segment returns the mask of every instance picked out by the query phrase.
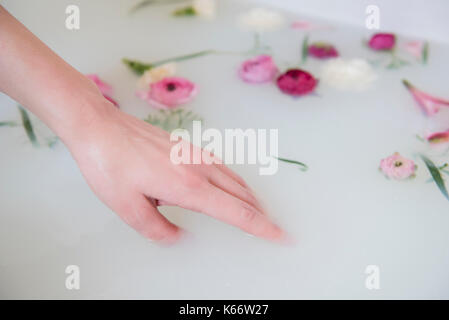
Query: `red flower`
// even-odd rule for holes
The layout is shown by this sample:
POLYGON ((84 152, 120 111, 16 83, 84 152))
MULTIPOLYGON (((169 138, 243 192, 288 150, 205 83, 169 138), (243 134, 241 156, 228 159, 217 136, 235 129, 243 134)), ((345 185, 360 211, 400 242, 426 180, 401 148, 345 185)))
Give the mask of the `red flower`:
POLYGON ((437 113, 442 106, 449 107, 449 101, 444 100, 440 98, 434 97, 414 87, 411 83, 406 80, 401 80, 406 87, 412 94, 416 101, 422 109, 426 115, 433 115, 437 113))
POLYGON ((313 91, 318 83, 317 79, 316 79, 309 73, 303 70, 299 69, 290 69, 284 73, 279 76, 277 80, 277 84, 280 90, 285 93, 294 96, 300 96, 305 95, 313 91))
POLYGON ((330 44, 326 43, 318 42, 310 45, 308 49, 308 54, 316 58, 321 59, 325 59, 330 58, 337 57, 340 55, 339 54, 335 47, 330 44))
POLYGON ((378 50, 391 50, 394 48, 396 41, 396 37, 394 34, 390 33, 377 33, 371 37, 368 44, 371 49, 378 50))

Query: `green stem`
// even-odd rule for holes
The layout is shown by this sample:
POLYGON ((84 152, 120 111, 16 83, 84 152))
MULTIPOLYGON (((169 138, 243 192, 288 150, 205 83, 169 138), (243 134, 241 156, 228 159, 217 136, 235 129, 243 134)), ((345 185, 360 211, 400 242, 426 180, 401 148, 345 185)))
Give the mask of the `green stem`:
POLYGON ((301 162, 295 160, 285 159, 287 158, 273 157, 279 160, 286 163, 295 164, 301 167, 299 169, 302 171, 306 171, 308 170, 308 166, 305 164, 301 162))
POLYGON ((141 1, 132 7, 129 11, 130 14, 135 13, 135 12, 148 6, 154 4, 161 4, 159 5, 166 4, 171 4, 187 2, 189 0, 144 0, 142 1, 141 1))
POLYGON ((6 121, 4 122, 0 122, 0 127, 6 126, 9 127, 13 127, 18 125, 16 122, 12 121, 6 121))

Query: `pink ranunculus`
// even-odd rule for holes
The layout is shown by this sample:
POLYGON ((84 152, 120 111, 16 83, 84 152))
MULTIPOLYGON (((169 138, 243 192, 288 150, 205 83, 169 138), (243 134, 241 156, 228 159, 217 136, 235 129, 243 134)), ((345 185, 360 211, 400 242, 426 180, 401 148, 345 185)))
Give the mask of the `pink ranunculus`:
POLYGON ((407 42, 403 45, 405 50, 413 56, 418 59, 421 59, 425 42, 421 41, 410 41, 408 42, 407 42))
POLYGON ((187 79, 179 77, 167 77, 159 81, 151 84, 149 90, 139 91, 136 93, 140 98, 146 101, 155 108, 162 109, 172 109, 179 105, 191 101, 196 94, 198 90, 196 85, 187 79))
POLYGON ((319 59, 324 59, 337 57, 340 55, 339 54, 335 47, 330 44, 326 43, 317 42, 310 45, 308 49, 308 53, 309 55, 319 59))
POLYGON ((112 93, 113 91, 111 86, 102 80, 101 80, 99 76, 95 74, 87 74, 86 77, 87 77, 95 83, 103 95, 112 95, 112 93))
POLYGON ((279 71, 273 60, 271 56, 267 55, 261 55, 250 59, 243 62, 238 71, 240 78, 244 81, 250 83, 264 83, 273 81, 279 71))
POLYGON ((449 129, 446 131, 433 133, 427 136, 426 138, 429 143, 434 144, 445 143, 449 142, 449 129))
POLYGON ((380 170, 384 173, 386 177, 397 180, 401 180, 409 178, 414 176, 416 169, 416 165, 413 161, 402 156, 397 152, 392 155, 386 158, 381 160, 380 165, 380 170))
POLYGON ((98 88, 105 98, 117 107, 118 107, 118 103, 112 98, 109 96, 112 94, 113 90, 111 86, 102 80, 101 80, 99 76, 95 74, 87 74, 86 76, 96 84, 98 88))
POLYGON ((406 80, 401 81, 412 94, 415 100, 422 109, 425 114, 429 116, 435 114, 439 111, 441 107, 446 106, 444 107, 449 107, 449 101, 440 98, 434 97, 420 90, 415 87, 409 82, 406 80))
POLYGON ((390 33, 377 33, 372 36, 368 44, 371 49, 378 50, 391 50, 395 47, 396 41, 396 37, 394 34, 390 33))
POLYGON ((317 85, 318 81, 309 73, 303 70, 299 69, 289 69, 284 73, 279 76, 277 80, 277 84, 280 90, 285 93, 289 95, 296 96, 301 96, 310 93, 314 90, 317 85))

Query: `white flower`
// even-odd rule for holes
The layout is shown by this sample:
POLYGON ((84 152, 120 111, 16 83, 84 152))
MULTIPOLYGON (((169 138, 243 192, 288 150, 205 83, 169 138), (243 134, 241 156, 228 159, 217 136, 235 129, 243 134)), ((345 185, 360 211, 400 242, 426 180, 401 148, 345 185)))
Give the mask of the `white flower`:
POLYGON ((366 60, 360 59, 356 59, 346 60, 339 58, 330 60, 322 67, 320 80, 329 85, 338 89, 347 90, 360 90, 364 89, 377 78, 377 77, 371 65, 366 60))
POLYGON ((259 32, 273 31, 281 27, 284 23, 284 17, 277 12, 263 8, 254 8, 245 14, 241 16, 240 21, 242 25, 254 31, 259 32))
POLYGON ((157 82, 163 79, 164 78, 169 77, 174 75, 176 71, 176 64, 174 63, 168 63, 158 67, 150 69, 144 72, 144 74, 139 78, 138 83, 138 87, 142 89, 146 89, 152 83, 157 82))
POLYGON ((212 19, 215 17, 216 13, 216 0, 194 0, 192 4, 192 6, 196 14, 203 17, 207 18, 212 19))

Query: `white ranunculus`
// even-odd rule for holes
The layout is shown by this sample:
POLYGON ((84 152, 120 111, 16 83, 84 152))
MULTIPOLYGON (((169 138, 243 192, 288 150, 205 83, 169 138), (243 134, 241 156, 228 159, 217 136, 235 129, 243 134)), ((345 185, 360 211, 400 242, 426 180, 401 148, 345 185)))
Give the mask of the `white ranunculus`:
POLYGON ((203 17, 207 18, 212 19, 215 17, 216 13, 216 0, 194 0, 192 4, 192 6, 196 14, 203 17))
POLYGON ((364 89, 376 79, 377 77, 371 65, 365 59, 355 59, 347 60, 340 58, 330 60, 324 64, 321 70, 321 75, 320 80, 324 83, 336 88, 344 90, 360 90, 364 89))
POLYGON ((174 63, 168 63, 158 67, 145 71, 143 75, 139 78, 138 83, 138 87, 142 89, 146 89, 152 83, 157 82, 163 79, 164 78, 169 77, 174 75, 176 71, 176 64, 174 63))
POLYGON ((284 17, 279 13, 275 11, 270 10, 263 8, 254 8, 240 17, 240 23, 245 27, 257 32, 261 32, 272 31, 280 28, 284 23, 284 17))

